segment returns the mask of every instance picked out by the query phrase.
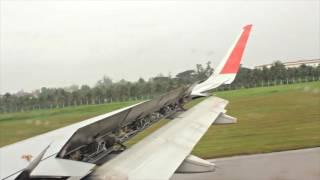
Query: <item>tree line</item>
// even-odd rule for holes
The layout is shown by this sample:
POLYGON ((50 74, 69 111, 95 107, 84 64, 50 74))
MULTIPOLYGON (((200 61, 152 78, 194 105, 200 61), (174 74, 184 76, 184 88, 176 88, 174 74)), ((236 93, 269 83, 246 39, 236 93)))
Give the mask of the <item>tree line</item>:
MULTIPOLYGON (((187 85, 204 80, 213 73, 214 69, 212 69, 210 61, 204 65, 197 64, 195 69, 184 71, 173 77, 169 75, 165 76, 160 74, 147 80, 141 78, 134 82, 127 81, 123 79, 117 82, 113 82, 111 78, 105 76, 92 87, 85 85, 74 85, 64 88, 51 88, 43 87, 30 93, 21 92, 15 93, 6 93, 0 96, 0 112, 10 112, 27 111, 39 109, 56 108, 61 108, 73 106, 108 103, 113 102, 136 100, 149 99, 174 89, 183 85, 187 85)), ((303 65, 296 68, 286 68, 280 61, 276 61, 270 68, 256 69, 241 67, 239 73, 234 82, 230 85, 224 85, 215 90, 225 90, 243 88, 247 88, 259 86, 266 86, 278 84, 292 83, 304 81, 311 81, 320 80, 320 66, 314 67, 303 65)))
POLYGON ((303 82, 316 81, 320 81, 320 64, 316 67, 310 66, 303 64, 301 66, 293 68, 286 68, 284 64, 280 61, 275 61, 270 68, 264 67, 261 69, 252 69, 241 67, 239 73, 236 77, 235 81, 232 84, 219 87, 217 90, 224 90, 244 88, 248 88, 262 86, 269 86, 285 84, 289 84, 303 82))

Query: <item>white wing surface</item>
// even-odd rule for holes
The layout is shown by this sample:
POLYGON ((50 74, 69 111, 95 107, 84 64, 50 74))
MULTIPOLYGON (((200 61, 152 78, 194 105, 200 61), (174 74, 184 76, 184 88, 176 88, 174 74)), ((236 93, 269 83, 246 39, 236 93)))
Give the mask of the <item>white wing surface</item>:
POLYGON ((178 116, 173 120, 129 149, 119 155, 96 170, 93 175, 93 179, 102 179, 123 180, 127 179, 132 180, 165 180, 169 179, 185 159, 191 152, 193 148, 208 129, 219 116, 220 114, 225 112, 224 109, 228 102, 226 100, 215 97, 209 97, 194 107, 178 116))

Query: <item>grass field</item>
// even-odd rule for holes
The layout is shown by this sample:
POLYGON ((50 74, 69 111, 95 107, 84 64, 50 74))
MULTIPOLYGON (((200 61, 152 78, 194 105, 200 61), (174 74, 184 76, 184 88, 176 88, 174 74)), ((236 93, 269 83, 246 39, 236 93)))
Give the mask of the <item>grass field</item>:
POLYGON ((286 150, 320 146, 320 82, 307 83, 261 88, 248 89, 220 92, 216 95, 230 101, 227 109, 229 114, 238 118, 238 123, 231 125, 221 125, 211 127, 194 150, 194 154, 207 158, 243 154, 261 153, 286 150))
MULTIPOLYGON (((193 154, 206 158, 267 152, 320 146, 320 82, 307 83, 259 88, 245 89, 219 92, 215 95, 231 101, 227 107, 228 114, 238 118, 238 124, 212 126, 194 149, 193 154)), ((48 110, 0 115, 1 139, 0 146, 12 143, 65 125, 132 104, 136 102, 119 103, 72 108, 48 110)), ((150 133, 168 122, 165 119, 160 121, 132 139, 127 144, 132 145, 150 133)), ((200 98, 186 105, 189 107, 201 101, 200 98)))

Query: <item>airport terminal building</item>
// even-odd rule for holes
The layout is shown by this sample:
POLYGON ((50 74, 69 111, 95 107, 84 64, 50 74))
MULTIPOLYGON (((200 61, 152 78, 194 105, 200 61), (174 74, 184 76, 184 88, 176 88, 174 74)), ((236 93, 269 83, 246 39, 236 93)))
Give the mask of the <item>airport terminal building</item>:
MULTIPOLYGON (((287 68, 295 68, 299 67, 304 64, 304 65, 309 66, 316 67, 320 65, 320 59, 313 59, 309 60, 302 60, 287 62, 283 62, 284 66, 287 68)), ((263 69, 264 67, 269 68, 274 64, 272 62, 271 64, 267 64, 256 66, 254 67, 257 69, 263 69)))

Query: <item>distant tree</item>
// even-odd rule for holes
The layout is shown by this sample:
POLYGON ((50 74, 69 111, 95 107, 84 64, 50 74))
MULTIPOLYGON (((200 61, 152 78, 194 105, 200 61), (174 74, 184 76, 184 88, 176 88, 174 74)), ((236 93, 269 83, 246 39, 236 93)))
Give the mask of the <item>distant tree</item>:
MULTIPOLYGON (((164 93, 181 86, 194 83, 194 82, 204 80, 214 72, 210 62, 206 62, 205 67, 200 64, 197 64, 194 70, 188 70, 178 73, 175 77, 171 77, 171 75, 165 76, 161 74, 147 80, 140 78, 135 82, 130 82, 123 79, 117 82, 113 82, 109 77, 105 76, 92 87, 85 85, 77 86, 79 85, 74 85, 64 88, 50 88, 44 87, 31 93, 22 92, 14 93, 6 93, 0 96, 0 112, 25 111, 40 108, 44 108, 63 107, 73 105, 91 104, 132 99, 150 98, 164 93)), ((271 84, 277 82, 286 82, 290 83, 295 82, 300 79, 307 80, 320 80, 320 66, 314 67, 303 65, 296 68, 287 68, 279 61, 275 61, 270 68, 263 67, 263 69, 251 69, 240 66, 239 72, 234 81, 231 85, 225 85, 218 88, 221 89, 230 89, 244 87, 246 88, 261 85, 271 84)))
POLYGON ((180 73, 177 74, 176 77, 181 84, 190 84, 195 81, 195 71, 193 70, 188 70, 184 71, 180 73))
POLYGON ((209 60, 206 64, 205 74, 207 78, 208 77, 213 74, 214 70, 211 66, 211 62, 209 60))
POLYGON ((79 90, 79 86, 75 84, 72 85, 66 88, 69 92, 79 91, 77 90, 79 90))
POLYGON ((112 83, 112 79, 107 76, 103 76, 103 78, 97 82, 96 86, 103 87, 105 88, 111 86, 113 82, 112 83))
POLYGON ((208 77, 206 76, 206 72, 202 65, 201 64, 197 64, 196 67, 196 78, 198 81, 202 81, 206 79, 204 78, 208 77))
POLYGON ((284 65, 279 61, 275 61, 271 67, 270 69, 270 73, 272 80, 278 80, 285 79, 286 77, 286 69, 284 65))

